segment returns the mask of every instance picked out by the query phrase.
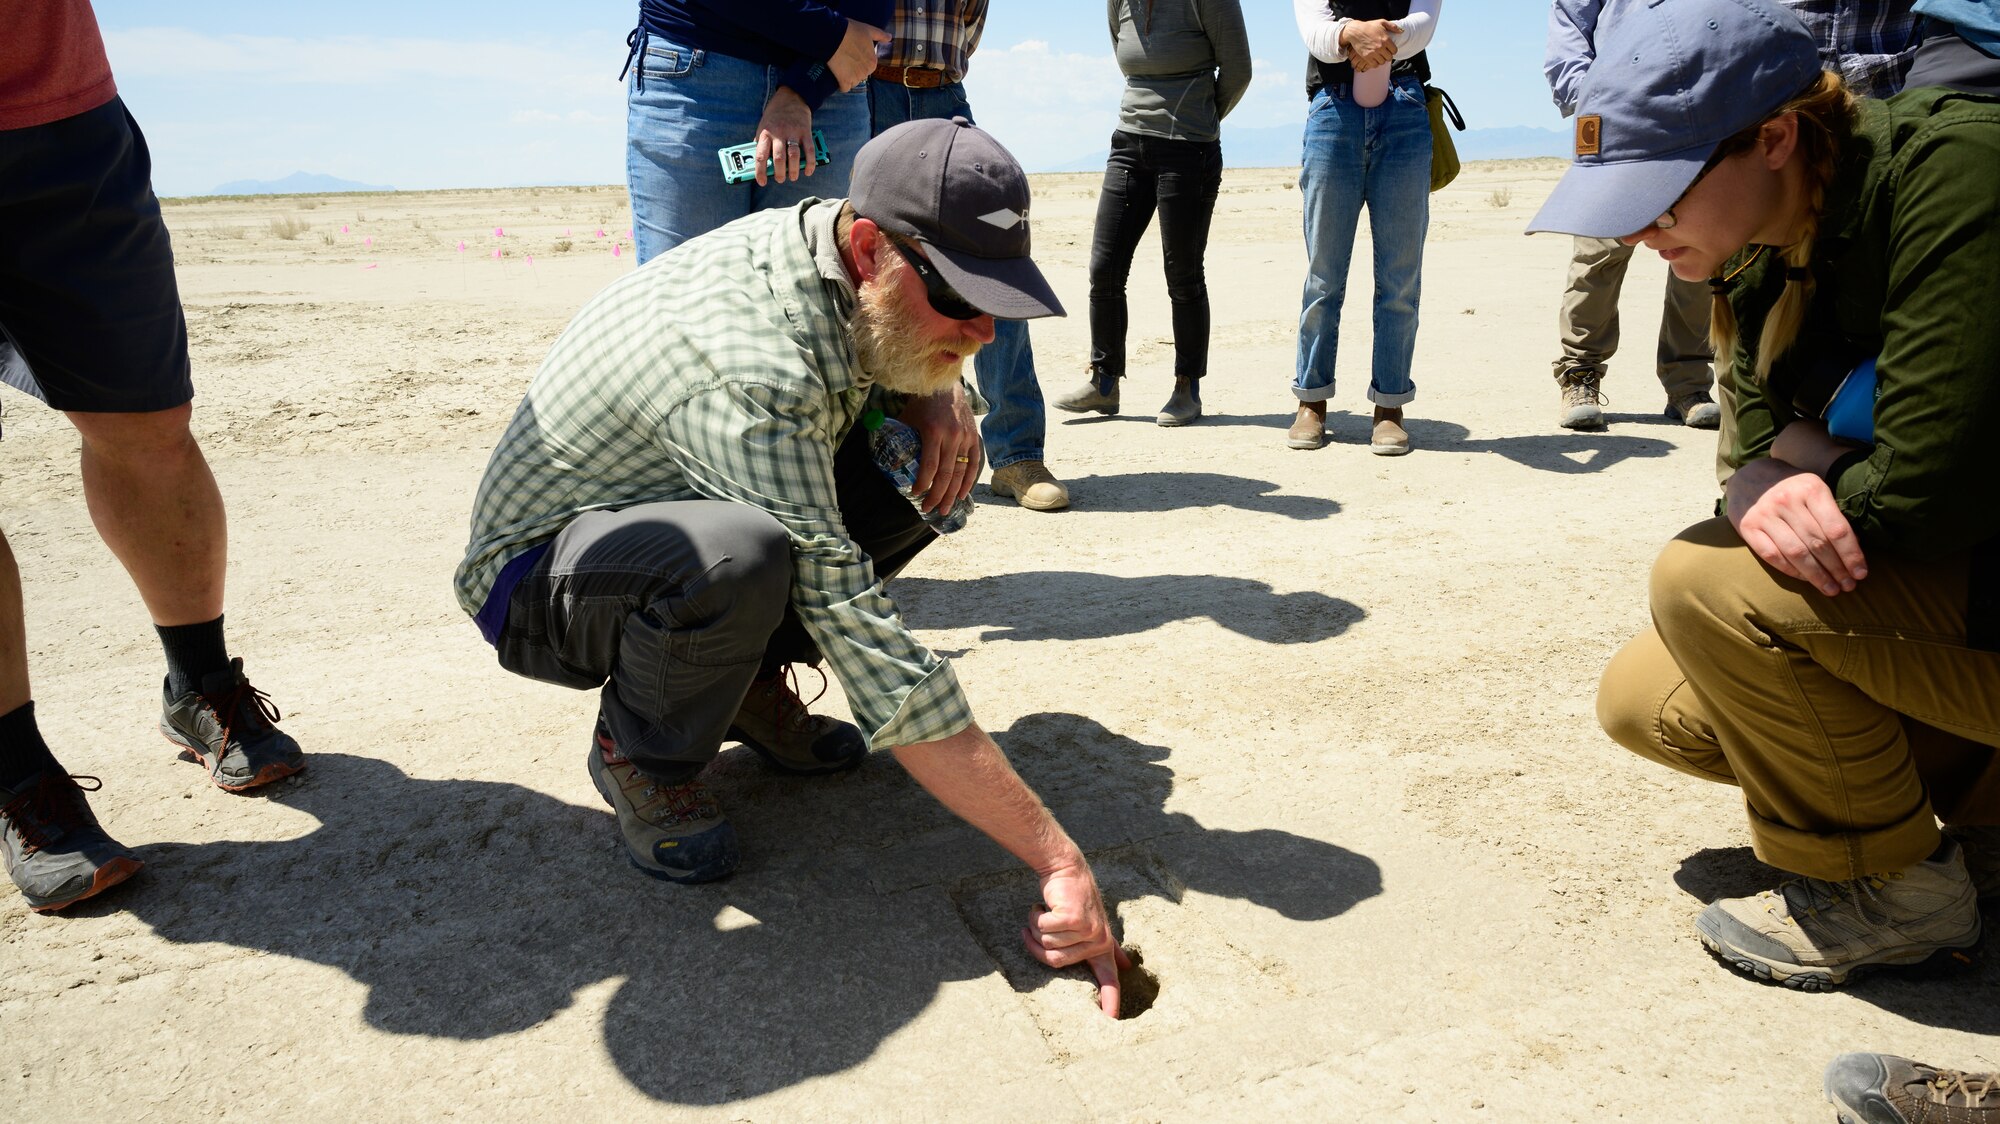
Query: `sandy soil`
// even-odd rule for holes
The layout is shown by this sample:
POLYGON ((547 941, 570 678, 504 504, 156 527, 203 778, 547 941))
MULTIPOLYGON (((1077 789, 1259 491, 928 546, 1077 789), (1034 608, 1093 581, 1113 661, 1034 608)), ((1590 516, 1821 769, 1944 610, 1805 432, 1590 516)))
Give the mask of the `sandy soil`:
MULTIPOLYGON (((160 657, 137 595, 89 528, 66 423, 19 395, 5 400, 6 530, 27 574, 28 623, 43 726, 71 769, 105 778, 94 807, 150 864, 136 882, 58 918, 0 900, 0 1103, 8 1119, 864 1119, 1325 1119, 1821 1121, 1820 1069, 1839 1050, 1884 1049, 1966 1066, 2000 1066, 2000 968, 1807 996, 1737 978, 1702 952, 1689 926, 1704 901, 1775 882, 1750 856, 1738 796, 1631 759, 1595 727, 1593 689, 1608 655, 1645 622, 1646 568, 1661 542, 1710 510, 1712 436, 1667 424, 1649 363, 1662 267, 1636 264, 1605 434, 1558 431, 1548 365, 1568 240, 1519 236, 1557 165, 1479 164, 1434 201, 1408 458, 1366 453, 1367 271, 1351 286, 1332 445, 1308 454, 1284 448, 1302 255, 1298 196, 1284 171, 1229 173, 1208 257, 1216 325, 1205 421, 1181 431, 1151 424, 1172 375, 1156 240, 1134 271, 1135 355, 1123 417, 1051 417, 1048 461, 1074 492, 1074 511, 1037 515, 985 496, 971 527, 932 548, 893 590, 920 636, 955 660, 978 714, 1092 857, 1124 930, 1162 986, 1152 1008, 1126 1023, 1097 1017, 1085 978, 1034 967, 1014 943, 1033 885, 1007 857, 933 804, 885 755, 830 781, 777 778, 739 747, 715 765, 716 787, 746 839, 741 873, 710 888, 663 887, 629 869, 582 767, 593 698, 508 677, 454 605, 449 584, 482 463, 547 346, 584 299, 632 265, 623 191, 569 189, 170 203, 197 369, 197 428, 231 505, 231 639, 313 757, 308 773, 260 797, 222 794, 154 734, 160 657)), ((1074 316, 1033 330, 1045 389, 1080 378, 1093 176, 1038 181, 1038 254, 1074 316)))

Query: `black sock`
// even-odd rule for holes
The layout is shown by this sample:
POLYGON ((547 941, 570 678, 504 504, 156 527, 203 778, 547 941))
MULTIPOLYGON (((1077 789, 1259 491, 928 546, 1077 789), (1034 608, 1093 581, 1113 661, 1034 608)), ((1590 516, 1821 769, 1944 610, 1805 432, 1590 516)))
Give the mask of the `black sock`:
POLYGON ((44 769, 57 767, 56 761, 41 735, 34 717, 34 705, 31 700, 0 717, 0 789, 15 790, 21 783, 44 769))
POLYGON ((155 626, 163 645, 168 665, 168 693, 176 698, 199 689, 204 676, 226 670, 229 664, 223 633, 223 616, 218 616, 213 621, 183 626, 155 626))

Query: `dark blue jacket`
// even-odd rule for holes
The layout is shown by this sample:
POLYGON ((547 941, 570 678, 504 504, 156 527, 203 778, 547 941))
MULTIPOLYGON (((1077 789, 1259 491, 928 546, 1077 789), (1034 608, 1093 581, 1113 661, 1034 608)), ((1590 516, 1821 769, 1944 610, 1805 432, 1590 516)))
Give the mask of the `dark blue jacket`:
POLYGON ((693 48, 781 68, 780 83, 793 89, 814 110, 838 87, 826 64, 842 42, 849 18, 886 30, 891 20, 895 0, 640 0, 640 27, 647 33, 693 48))

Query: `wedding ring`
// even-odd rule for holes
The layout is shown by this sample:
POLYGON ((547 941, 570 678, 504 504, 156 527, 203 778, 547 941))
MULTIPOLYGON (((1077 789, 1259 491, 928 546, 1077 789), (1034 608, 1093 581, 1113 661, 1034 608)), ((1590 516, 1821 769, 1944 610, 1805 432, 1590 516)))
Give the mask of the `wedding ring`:
POLYGON ((786 147, 794 149, 800 147, 799 142, 795 141, 786 141, 786 147))
POLYGON ((966 456, 958 456, 956 459, 957 463, 964 464, 969 464, 970 458, 966 456))

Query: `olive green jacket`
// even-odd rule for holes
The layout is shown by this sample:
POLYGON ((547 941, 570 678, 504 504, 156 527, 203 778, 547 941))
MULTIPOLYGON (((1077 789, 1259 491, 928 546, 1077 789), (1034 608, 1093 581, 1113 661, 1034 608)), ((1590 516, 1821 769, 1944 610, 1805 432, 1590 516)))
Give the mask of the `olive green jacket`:
POLYGON ((1775 251, 1753 246, 1726 267, 1727 297, 1739 324, 1738 345, 1725 366, 1737 401, 1737 443, 1728 458, 1736 467, 1768 454, 1775 433, 1795 417, 1817 417, 1841 379, 1860 359, 1877 356, 1878 393, 1874 413, 1874 445, 1843 456, 1828 474, 1828 484, 1866 547, 1926 560, 1972 552, 1974 623, 1993 630, 1980 646, 2000 646, 2000 102, 1926 87, 1861 105, 1859 125, 1829 187, 1810 268, 1815 295, 1799 338, 1760 384, 1754 377, 1756 337, 1788 279, 1775 251))

